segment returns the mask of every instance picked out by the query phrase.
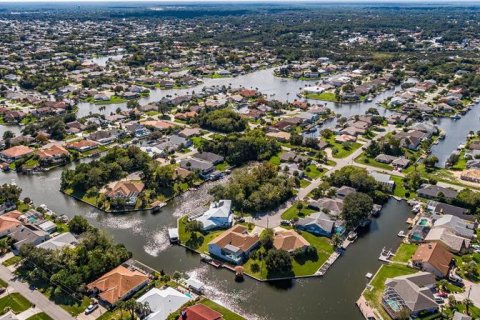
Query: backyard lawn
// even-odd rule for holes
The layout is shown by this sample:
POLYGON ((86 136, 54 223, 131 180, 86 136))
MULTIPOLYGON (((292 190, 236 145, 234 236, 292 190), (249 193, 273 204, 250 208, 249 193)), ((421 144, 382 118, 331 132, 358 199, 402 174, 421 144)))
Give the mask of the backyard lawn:
POLYGON ((214 302, 208 299, 204 298, 198 302, 222 314, 224 320, 246 320, 243 317, 214 302))
POLYGON ((316 179, 320 177, 323 173, 323 172, 318 169, 316 165, 312 164, 311 164, 307 166, 305 172, 306 176, 311 179, 316 179))
POLYGON ((202 252, 208 252, 208 243, 214 239, 226 230, 219 230, 210 232, 205 235, 199 232, 196 232, 197 238, 192 240, 191 233, 185 230, 185 226, 187 222, 187 218, 186 216, 179 219, 179 239, 181 243, 197 251, 202 252))
POLYGON ((408 262, 419 246, 416 244, 412 244, 402 243, 397 250, 394 257, 392 259, 393 261, 400 262, 408 262))
POLYGON ((331 92, 323 92, 321 93, 311 93, 305 94, 305 97, 309 99, 313 99, 318 100, 333 102, 338 102, 335 93, 331 92))
POLYGON ((0 298, 0 314, 6 307, 10 307, 12 311, 16 314, 20 313, 28 309, 32 306, 30 302, 18 292, 14 292, 2 298, 0 298))
POLYGON ((369 303, 372 307, 376 308, 385 319, 390 319, 390 318, 381 305, 381 298, 385 287, 385 283, 386 279, 415 273, 415 270, 403 265, 395 264, 388 265, 382 265, 378 272, 369 284, 372 286, 371 291, 367 288, 363 294, 365 298, 369 303))

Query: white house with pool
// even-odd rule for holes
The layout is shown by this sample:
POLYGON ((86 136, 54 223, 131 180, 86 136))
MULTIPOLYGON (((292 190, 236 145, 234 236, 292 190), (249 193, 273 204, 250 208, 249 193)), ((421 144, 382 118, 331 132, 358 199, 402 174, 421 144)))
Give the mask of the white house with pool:
POLYGON ((193 219, 202 223, 204 232, 215 229, 224 229, 228 228, 232 225, 233 221, 233 215, 231 211, 231 207, 232 203, 231 200, 219 200, 221 201, 211 203, 209 209, 201 215, 193 219))

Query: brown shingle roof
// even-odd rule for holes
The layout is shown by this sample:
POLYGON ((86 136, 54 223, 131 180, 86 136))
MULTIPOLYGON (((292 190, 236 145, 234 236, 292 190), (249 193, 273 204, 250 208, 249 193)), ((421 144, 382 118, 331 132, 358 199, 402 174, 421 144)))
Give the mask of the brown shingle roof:
POLYGON ((284 250, 288 252, 294 251, 294 250, 305 247, 310 245, 308 241, 306 240, 299 234, 293 230, 286 230, 282 231, 278 231, 275 235, 273 244, 277 250, 284 250))
POLYGON ((88 285, 87 287, 90 291, 96 289, 100 291, 99 296, 102 300, 109 302, 110 304, 114 304, 123 298, 128 293, 132 291, 148 281, 148 276, 136 270, 132 271, 122 266, 119 266, 105 274, 98 279, 88 285))
POLYGON ((418 263, 428 263, 431 265, 445 276, 448 272, 450 263, 453 257, 446 247, 440 243, 424 243, 419 246, 416 251, 411 260, 418 263))
POLYGON ((235 225, 235 226, 224 232, 216 238, 210 242, 218 245, 219 247, 224 248, 228 245, 232 245, 243 250, 245 252, 247 251, 259 241, 259 235, 253 235, 248 234, 248 229, 241 225, 235 225))

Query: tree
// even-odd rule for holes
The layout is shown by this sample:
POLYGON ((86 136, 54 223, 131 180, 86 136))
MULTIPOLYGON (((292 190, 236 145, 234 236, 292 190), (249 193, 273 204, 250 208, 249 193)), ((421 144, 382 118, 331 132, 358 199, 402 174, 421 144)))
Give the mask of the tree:
POLYGON ((473 301, 467 298, 463 300, 463 304, 465 305, 465 308, 467 315, 470 315, 470 307, 474 306, 473 305, 473 301))
POLYGON ((279 272, 283 273, 287 273, 292 271, 292 262, 290 256, 287 251, 281 250, 272 249, 269 250, 265 259, 266 267, 269 273, 275 273, 279 272))
POLYGON ((424 160, 425 167, 430 170, 434 168, 436 163, 439 161, 438 157, 434 156, 436 155, 432 155, 428 157, 424 160))
POLYGON ((272 229, 268 228, 263 231, 260 238, 260 243, 263 248, 267 251, 271 249, 273 247, 274 233, 272 229))
POLYGON ((89 224, 87 220, 83 217, 78 215, 75 215, 68 223, 68 225, 71 232, 77 234, 81 234, 88 230, 89 228, 89 224))
POLYGON ((202 222, 195 220, 191 220, 187 222, 185 226, 185 229, 188 233, 201 232, 203 228, 203 226, 202 222))
POLYGON ((142 303, 138 302, 133 298, 130 299, 125 301, 123 301, 119 302, 118 305, 119 308, 125 310, 130 313, 130 318, 131 320, 135 320, 135 315, 136 311, 142 309, 143 307, 142 303))
POLYGON ((338 247, 337 248, 341 246, 342 242, 342 241, 341 237, 337 234, 335 233, 332 237, 331 239, 332 243, 334 246, 334 247, 338 247))
POLYGON ((3 140, 8 140, 15 137, 15 135, 12 131, 8 130, 6 130, 3 134, 3 140))
POLYGON ((347 195, 344 200, 343 209, 341 214, 343 219, 346 221, 348 227, 353 228, 357 227, 360 222, 361 221, 369 216, 373 208, 373 203, 372 199, 366 193, 357 192, 347 195))

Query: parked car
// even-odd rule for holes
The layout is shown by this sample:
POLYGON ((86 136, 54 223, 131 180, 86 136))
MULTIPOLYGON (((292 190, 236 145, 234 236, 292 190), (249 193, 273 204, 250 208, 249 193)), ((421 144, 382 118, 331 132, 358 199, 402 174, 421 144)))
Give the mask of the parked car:
POLYGON ((97 309, 98 308, 98 304, 90 304, 85 310, 85 314, 87 315, 91 313, 97 309))

